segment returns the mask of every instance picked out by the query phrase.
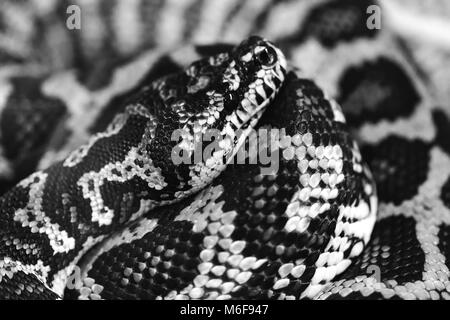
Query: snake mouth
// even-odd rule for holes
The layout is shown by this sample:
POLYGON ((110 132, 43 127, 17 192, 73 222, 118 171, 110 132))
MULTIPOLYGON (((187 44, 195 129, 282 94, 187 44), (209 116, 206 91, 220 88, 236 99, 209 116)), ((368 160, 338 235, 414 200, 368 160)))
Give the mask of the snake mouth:
MULTIPOLYGON (((223 150, 226 150, 224 154, 226 157, 225 163, 229 164, 239 148, 244 144, 245 140, 260 119, 265 109, 274 99, 277 93, 280 89, 285 78, 286 70, 286 63, 278 63, 277 65, 270 69, 262 69, 258 71, 257 78, 254 82, 249 85, 249 90, 245 93, 244 97, 235 112, 234 112, 227 117, 227 123, 222 132, 228 142, 222 145, 223 150)), ((280 51, 280 56, 285 62, 284 57, 280 51)))

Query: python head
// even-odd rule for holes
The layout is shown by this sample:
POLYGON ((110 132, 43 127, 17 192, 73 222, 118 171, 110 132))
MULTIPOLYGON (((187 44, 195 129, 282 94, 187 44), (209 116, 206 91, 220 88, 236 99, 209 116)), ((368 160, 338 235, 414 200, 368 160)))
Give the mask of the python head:
POLYGON ((176 188, 181 193, 189 193, 203 187, 221 172, 229 159, 235 154, 251 129, 257 122, 265 108, 275 96, 281 87, 286 75, 286 60, 282 52, 270 42, 257 36, 253 36, 234 47, 229 47, 229 50, 195 61, 179 73, 173 74, 158 81, 153 86, 159 94, 171 115, 171 123, 177 133, 169 139, 176 142, 172 149, 172 161, 176 156, 179 161, 175 163, 177 179, 180 183, 176 188), (208 154, 204 152, 211 137, 217 142, 220 140, 218 147, 208 154))

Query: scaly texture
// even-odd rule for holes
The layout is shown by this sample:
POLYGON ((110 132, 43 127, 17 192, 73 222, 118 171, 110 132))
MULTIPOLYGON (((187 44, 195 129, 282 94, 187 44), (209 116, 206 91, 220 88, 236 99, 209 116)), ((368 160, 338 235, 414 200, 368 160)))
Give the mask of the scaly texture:
POLYGON ((171 202, 178 201, 208 185, 225 167, 227 159, 236 152, 241 140, 236 137, 239 131, 252 126, 279 89, 284 79, 286 64, 282 53, 270 43, 257 37, 252 37, 229 51, 194 62, 183 71, 158 79, 144 86, 128 103, 123 112, 118 114, 106 130, 93 136, 87 144, 74 151, 64 160, 31 175, 9 191, 0 199, 2 270, 13 281, 2 282, 1 296, 13 298, 20 295, 14 288, 22 283, 14 281, 14 273, 29 273, 61 294, 67 277, 82 254, 115 230, 138 217, 148 210, 171 202), (208 158, 194 162, 195 135, 204 133, 209 129, 215 129, 226 143, 208 158), (172 139, 172 133, 182 129, 182 141, 179 145, 190 161, 176 165, 170 159, 177 142, 172 139))
MULTIPOLYGON (((316 299, 450 299, 449 265, 450 167, 448 88, 447 73, 448 53, 421 41, 421 36, 405 38, 390 26, 397 13, 381 5, 382 29, 367 29, 368 7, 380 3, 371 0, 237 1, 233 0, 99 1, 75 1, 5 1, 1 2, 0 43, 0 92, 2 148, 0 152, 1 188, 3 192, 38 168, 43 168, 65 157, 93 133, 103 131, 126 102, 146 84, 163 75, 176 72, 202 55, 209 55, 223 51, 224 45, 199 45, 176 51, 172 46, 187 43, 237 42, 251 34, 260 34, 278 43, 287 57, 341 105, 353 137, 358 141, 378 186, 379 212, 372 237, 361 255, 353 258, 350 267, 333 281, 317 290, 316 299), (68 30, 65 25, 67 5, 79 4, 84 18, 81 30, 68 30), (56 110, 45 113, 45 105, 56 110), (28 134, 38 130, 40 135, 28 134), (15 113, 14 107, 24 111, 15 113)), ((118 231, 80 260, 81 274, 73 276, 65 297, 98 298, 144 298, 225 295, 217 278, 223 268, 195 269, 201 259, 217 258, 208 251, 200 257, 200 252, 183 251, 186 247, 171 249, 168 240, 179 237, 179 232, 168 236, 167 229, 158 229, 166 242, 168 256, 181 252, 194 261, 189 271, 167 263, 152 235, 144 230, 160 227, 143 219, 142 224, 125 231, 118 231), (113 279, 107 279, 99 273, 113 267, 113 279), (202 269, 206 275, 192 282, 202 269), (145 251, 147 246, 155 251, 145 251)), ((255 270, 250 268, 252 281, 236 283, 236 267, 230 274, 225 288, 237 288, 235 298, 250 296, 254 293, 277 298, 312 295, 311 273, 324 266, 324 259, 318 259, 314 265, 296 268, 285 262, 289 245, 283 242, 279 261, 274 255, 267 263, 275 262, 267 289, 255 270), (274 288, 274 268, 281 282, 274 288)), ((29 285, 16 285, 16 297, 55 297, 50 293, 42 294, 43 286, 38 280, 27 280, 29 285)), ((244 268, 255 263, 251 255, 258 249, 239 227, 228 237, 246 241, 244 268)), ((244 170, 233 179, 234 192, 245 191, 248 185, 239 179, 252 174, 244 170)), ((402 14, 416 11, 415 2, 398 0, 402 5, 402 14)), ((179 211, 191 205, 190 201, 178 209, 165 208, 170 217, 179 216, 179 211)), ((285 192, 297 187, 280 172, 285 192)), ((421 22, 433 26, 436 17, 421 15, 421 22)), ((252 225, 250 239, 258 234, 254 224, 244 224, 245 231, 252 225)), ((287 203, 283 194, 269 203, 287 203)), ((262 189, 269 190, 266 200, 273 191, 264 180, 262 189)), ((276 216, 270 216, 268 224, 275 227, 276 216)), ((275 243, 284 237, 273 231, 275 243)), ((283 115, 271 113, 274 121, 283 115)), ((286 217, 280 208, 273 212, 286 217)), ((214 185, 228 181, 221 177, 214 185)), ((19 271, 17 278, 26 279, 19 271)), ((240 203, 232 209, 241 210, 240 203)), ((266 209, 262 206, 256 217, 266 209)), ((3 283, 11 280, 4 276, 3 283)), ((153 213, 158 220, 158 210, 153 213)))
POLYGON ((117 298, 162 299, 253 299, 314 297, 324 286, 348 267, 352 258, 360 254, 367 243, 375 221, 376 205, 375 191, 369 171, 362 162, 359 150, 347 131, 344 118, 336 102, 327 100, 321 91, 312 81, 299 78, 290 72, 281 91, 261 120, 258 130, 260 140, 267 133, 277 133, 273 140, 258 150, 258 154, 270 154, 278 166, 265 175, 262 167, 247 159, 246 164, 230 164, 220 177, 199 194, 178 204, 152 211, 133 225, 109 238, 81 261, 78 285, 76 293, 66 295, 82 299, 117 298))

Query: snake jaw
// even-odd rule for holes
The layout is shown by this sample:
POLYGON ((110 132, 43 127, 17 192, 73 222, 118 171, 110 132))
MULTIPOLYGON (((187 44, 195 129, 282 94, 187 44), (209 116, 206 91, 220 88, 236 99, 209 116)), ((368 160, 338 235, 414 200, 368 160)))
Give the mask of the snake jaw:
POLYGON ((285 57, 281 50, 276 47, 271 43, 258 37, 252 37, 242 43, 241 46, 245 46, 246 42, 256 42, 251 49, 244 49, 244 54, 240 58, 241 63, 249 65, 257 61, 257 69, 254 73, 252 82, 247 85, 242 97, 235 111, 225 117, 226 123, 221 133, 229 143, 224 144, 224 154, 227 158, 226 163, 230 161, 245 140, 251 130, 262 115, 264 110, 273 99, 281 87, 286 75, 287 65, 285 57), (262 53, 268 54, 263 61, 262 53))
MULTIPOLYGON (((263 113, 259 112, 264 109, 273 99, 284 81, 286 73, 287 65, 284 55, 281 51, 271 43, 263 39, 256 37, 251 37, 248 42, 254 41, 256 43, 252 49, 243 49, 244 53, 240 58, 241 63, 245 65, 251 65, 257 60, 257 68, 254 73, 253 77, 249 77, 252 81, 247 84, 245 90, 235 111, 228 115, 226 118, 227 123, 224 127, 223 133, 234 136, 236 132, 244 128, 249 121, 259 117, 263 113), (267 60, 260 62, 262 52, 270 56, 265 58, 267 60)), ((240 45, 245 47, 245 42, 240 45)))

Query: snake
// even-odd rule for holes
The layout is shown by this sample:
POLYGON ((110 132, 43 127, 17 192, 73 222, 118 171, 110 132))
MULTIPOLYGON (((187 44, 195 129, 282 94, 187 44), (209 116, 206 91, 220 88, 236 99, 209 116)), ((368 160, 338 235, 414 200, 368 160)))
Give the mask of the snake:
POLYGON ((366 27, 367 7, 384 3, 376 1, 191 1, 132 1, 128 4, 79 1, 84 23, 81 30, 66 30, 61 12, 69 3, 42 5, 32 2, 2 4, 6 28, 1 43, 2 72, 1 157, 1 188, 0 297, 6 299, 449 299, 448 240, 449 187, 448 100, 430 69, 434 66, 411 53, 416 44, 389 26, 371 30, 366 27), (178 145, 193 161, 196 133, 203 133, 214 128, 223 141, 221 151, 194 164, 173 165, 172 152, 178 145), (245 164, 232 162, 253 139, 264 142, 258 146, 259 160, 270 154, 273 163, 254 163, 244 152, 245 164), (26 17, 41 27, 22 31, 15 22, 26 17), (177 145, 170 134, 182 128, 182 143, 177 145), (177 42, 200 43, 172 49, 177 42), (265 139, 260 134, 275 133, 274 139, 265 139), (273 42, 248 35, 258 33, 273 42))

